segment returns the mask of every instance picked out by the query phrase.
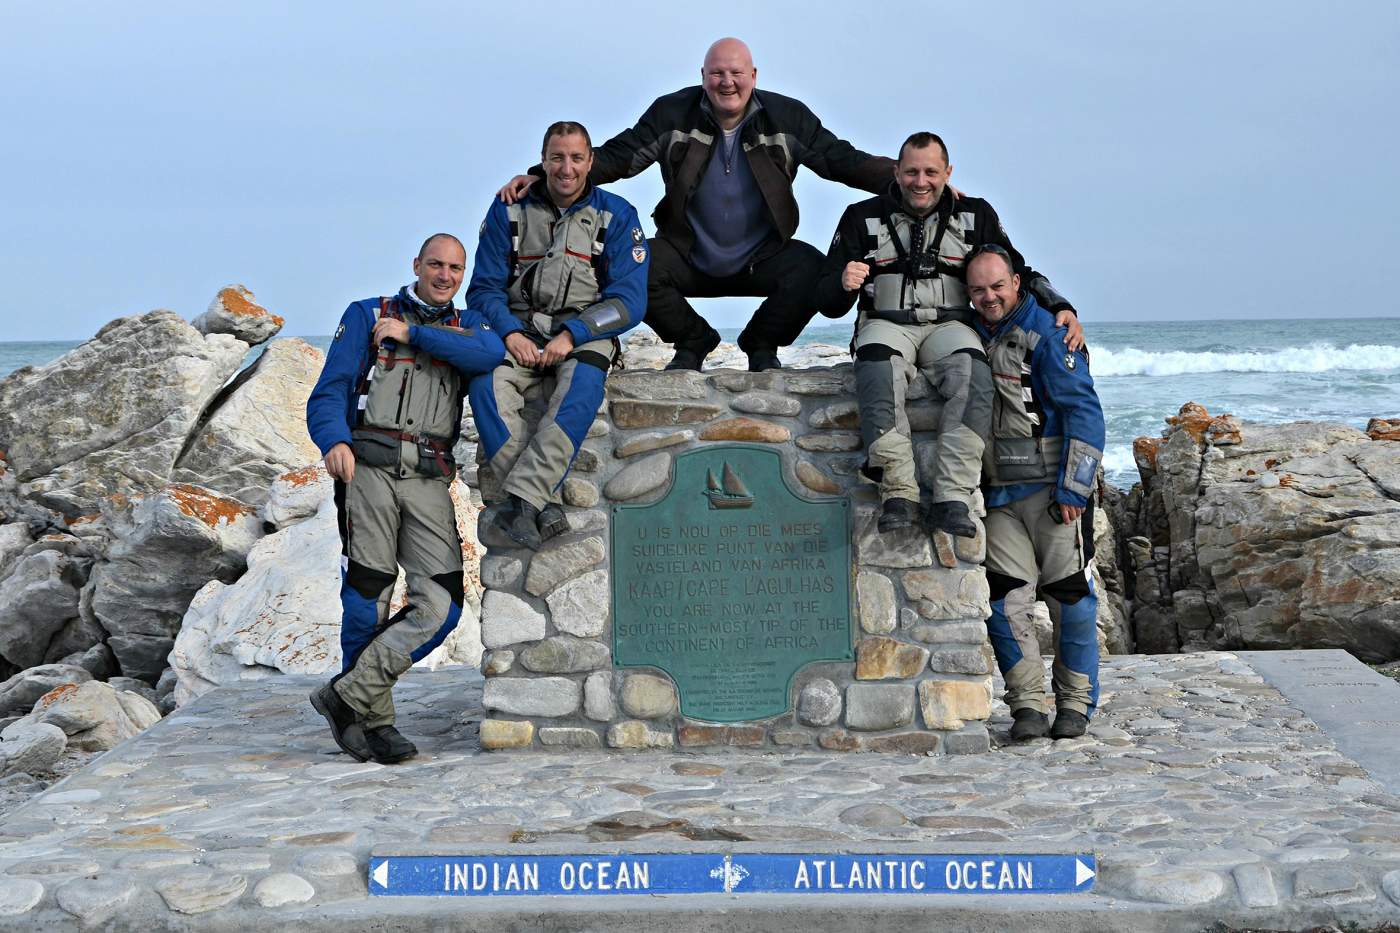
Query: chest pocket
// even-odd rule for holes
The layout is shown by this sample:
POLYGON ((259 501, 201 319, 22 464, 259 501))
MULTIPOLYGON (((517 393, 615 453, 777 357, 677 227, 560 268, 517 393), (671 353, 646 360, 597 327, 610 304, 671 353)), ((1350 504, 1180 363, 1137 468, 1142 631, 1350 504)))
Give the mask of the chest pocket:
POLYGON ((551 318, 567 310, 575 310, 597 301, 598 279, 610 213, 585 206, 556 218, 551 207, 532 201, 512 215, 512 226, 518 233, 514 241, 515 261, 507 291, 511 309, 519 317, 530 322, 544 335, 552 333, 551 318), (542 321, 534 319, 541 315, 547 318, 542 321))
POLYGON ((1035 344, 1024 331, 1016 330, 999 340, 990 356, 996 390, 993 405, 993 436, 986 452, 990 475, 1003 482, 1050 481, 1054 474, 1053 462, 1058 463, 1058 450, 1048 451, 1043 436, 1044 412, 1034 390, 1031 373, 1031 358, 1035 344))

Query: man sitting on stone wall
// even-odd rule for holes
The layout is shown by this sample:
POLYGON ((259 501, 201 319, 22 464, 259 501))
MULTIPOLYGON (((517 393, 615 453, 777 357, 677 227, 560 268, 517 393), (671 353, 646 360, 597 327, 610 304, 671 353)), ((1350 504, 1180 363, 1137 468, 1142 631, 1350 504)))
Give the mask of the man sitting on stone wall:
POLYGON ((485 458, 509 499, 493 518, 497 528, 520 546, 532 549, 570 528, 560 503, 560 489, 603 400, 605 377, 621 353, 617 338, 642 320, 646 306, 649 251, 634 208, 626 200, 592 185, 587 178, 594 162, 591 141, 583 125, 566 121, 549 126, 541 149, 546 185, 510 205, 496 199, 483 222, 467 297, 468 307, 484 316, 503 337, 509 355, 494 371, 474 378, 468 391, 485 458), (526 393, 542 381, 549 400, 546 412, 531 435, 523 417, 526 393))
MULTIPOLYGON (((599 146, 590 176, 596 185, 634 176, 657 163, 666 192, 653 214, 658 234, 648 244, 653 252, 648 285, 648 325, 676 351, 666 369, 701 370, 705 358, 720 342, 720 335, 686 300, 693 297, 756 296, 764 298, 737 340, 752 372, 780 368, 777 349, 792 344, 813 315, 812 286, 823 262, 820 251, 795 237, 799 213, 792 182, 802 166, 824 178, 873 192, 887 180, 891 159, 862 152, 833 134, 802 101, 756 87, 758 73, 748 46, 735 37, 716 40, 707 50, 700 71, 702 84, 664 95, 651 104, 634 125, 599 146)), ((541 173, 538 166, 508 182, 499 192, 508 204, 523 194, 541 173)))
POLYGON ((418 280, 391 298, 370 298, 352 304, 343 315, 307 405, 307 427, 332 477, 342 545, 342 672, 311 696, 313 706, 325 717, 340 748, 360 761, 399 762, 416 755, 416 747, 396 730, 391 692, 398 677, 439 645, 458 624, 464 597, 462 548, 449 489, 458 472, 451 452, 459 432, 465 386, 471 375, 490 371, 504 356, 504 345, 488 324, 472 313, 461 313, 451 304, 465 274, 465 249, 454 235, 436 234, 425 241, 412 265, 418 280), (400 565, 406 573, 408 603, 390 618, 387 609, 400 565))
POLYGON ((1065 331, 1022 285, 1011 253, 997 245, 984 245, 971 253, 966 264, 967 288, 978 314, 976 328, 985 345, 995 383, 991 436, 984 454, 987 554, 985 563, 991 598, 990 640, 1006 684, 1005 700, 1015 719, 1010 734, 1015 741, 1038 737, 1068 738, 1084 735, 1098 699, 1097 601, 1087 564, 1093 555, 1092 501, 1106 433, 1102 411, 1090 374, 1087 354, 1064 347, 1065 331), (1052 680, 1057 712, 1053 727, 1048 722, 1043 663, 1036 637, 1029 626, 1013 626, 1006 613, 1006 594, 1026 585, 1037 585, 1057 624, 1058 636, 1052 680))
POLYGON ((991 425, 992 377, 979 339, 969 326, 972 315, 964 282, 964 255, 982 243, 1002 246, 1033 290, 1070 330, 1065 342, 1082 346, 1082 330, 1070 304, 1014 250, 991 204, 959 193, 947 184, 952 171, 944 141, 933 133, 919 131, 905 140, 885 193, 850 206, 842 216, 816 288, 817 307, 826 317, 842 317, 855 302, 859 310, 853 344, 861 429, 868 459, 863 473, 879 483, 882 509, 877 526, 882 533, 910 527, 918 520, 920 495, 905 404, 906 389, 917 371, 923 373, 942 402, 929 522, 934 529, 969 538, 978 531, 970 512, 979 479, 982 451, 991 425))

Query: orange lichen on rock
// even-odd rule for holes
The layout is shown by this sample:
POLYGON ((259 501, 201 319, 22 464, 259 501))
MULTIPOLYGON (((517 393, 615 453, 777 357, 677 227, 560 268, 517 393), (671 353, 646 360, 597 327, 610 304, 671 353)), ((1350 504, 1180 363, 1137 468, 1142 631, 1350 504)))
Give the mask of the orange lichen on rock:
POLYGON ((1206 430, 1212 421, 1212 417, 1203 405, 1192 402, 1187 402, 1180 409, 1176 416, 1171 416, 1166 419, 1167 424, 1173 428, 1185 430, 1198 442, 1202 442, 1206 430))
POLYGON ((1210 443, 1217 446, 1228 446, 1242 443, 1241 425, 1233 415, 1225 414, 1211 419, 1206 429, 1206 436, 1210 443))
POLYGON ((69 527, 85 524, 95 521, 101 517, 99 513, 92 513, 70 518, 66 518, 64 523, 69 527))
POLYGON ((268 316, 279 326, 284 323, 284 319, 269 312, 261 306, 248 299, 249 292, 242 286, 231 286, 221 289, 218 295, 218 299, 226 311, 230 314, 237 317, 249 317, 268 316))
POLYGON ((1134 459, 1140 469, 1144 468, 1152 470, 1157 470, 1157 460, 1160 449, 1164 442, 1163 438, 1151 438, 1140 436, 1134 440, 1133 449, 1134 459))
POLYGON ((1279 486, 1287 488, 1293 486, 1295 482, 1295 477, 1291 474, 1282 474, 1279 478, 1279 486))
POLYGON ((55 688, 42 696, 37 702, 33 709, 47 709, 55 703, 78 690, 78 685, 73 683, 66 683, 55 688))
POLYGON ((1369 437, 1374 440, 1400 441, 1400 419, 1393 419, 1371 418, 1368 423, 1365 430, 1369 437))
POLYGON ((214 495, 200 488, 186 484, 173 484, 166 489, 170 497, 184 513, 198 519, 211 527, 217 527, 221 521, 231 524, 240 518, 253 515, 255 510, 237 501, 214 495))
POLYGON ((284 473, 278 479, 286 482, 291 486, 299 488, 317 481, 323 473, 321 464, 313 464, 284 473))

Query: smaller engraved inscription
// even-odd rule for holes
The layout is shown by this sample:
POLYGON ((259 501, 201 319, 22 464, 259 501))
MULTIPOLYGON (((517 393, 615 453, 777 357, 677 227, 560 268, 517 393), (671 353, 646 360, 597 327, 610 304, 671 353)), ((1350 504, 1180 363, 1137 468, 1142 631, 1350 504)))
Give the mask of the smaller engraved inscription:
POLYGON ((853 660, 850 591, 849 505, 845 499, 812 499, 796 494, 786 485, 777 452, 751 445, 714 445, 677 456, 671 486, 662 500, 646 506, 615 506, 612 527, 614 666, 654 666, 668 673, 677 683, 682 715, 707 722, 734 722, 772 717, 788 710, 791 679, 801 667, 818 660, 853 660))

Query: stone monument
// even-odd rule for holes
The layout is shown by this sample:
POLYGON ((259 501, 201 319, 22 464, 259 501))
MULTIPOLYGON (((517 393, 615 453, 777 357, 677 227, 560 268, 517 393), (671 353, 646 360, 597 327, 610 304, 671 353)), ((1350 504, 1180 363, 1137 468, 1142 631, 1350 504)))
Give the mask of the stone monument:
MULTIPOLYGON (((652 748, 729 746, 927 753, 967 753, 987 750, 991 660, 984 629, 988 593, 983 573, 984 537, 960 540, 915 530, 879 535, 875 490, 858 472, 862 459, 852 368, 848 366, 763 373, 625 371, 609 379, 607 401, 590 431, 562 493, 572 529, 535 552, 517 548, 482 517, 482 625, 485 716, 481 731, 483 748, 579 747, 652 748)), ((920 376, 910 388, 909 416, 923 482, 931 471, 937 404, 920 376)), ((483 465, 478 481, 488 504, 500 498, 496 482, 483 465)))

